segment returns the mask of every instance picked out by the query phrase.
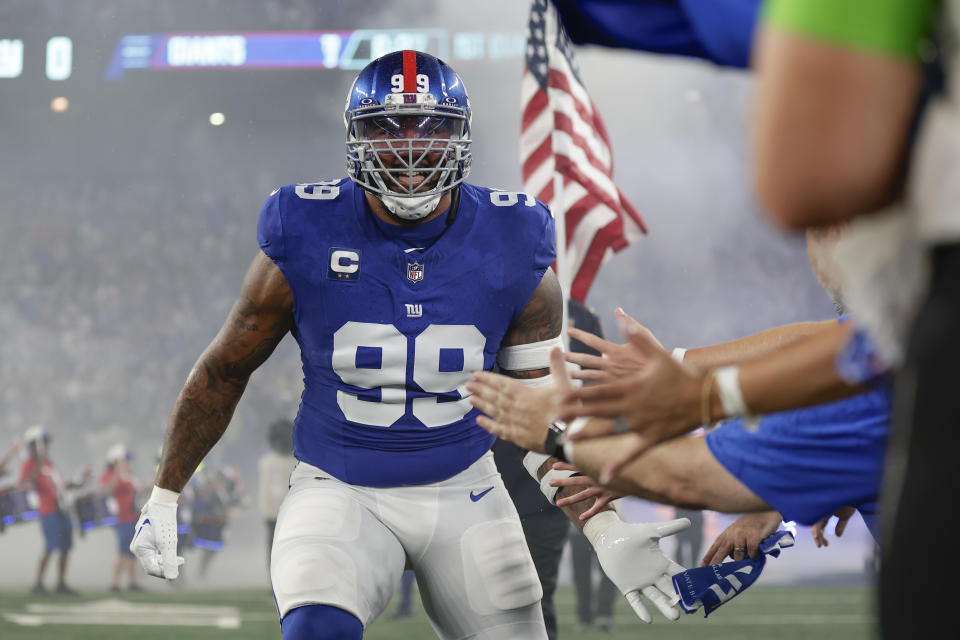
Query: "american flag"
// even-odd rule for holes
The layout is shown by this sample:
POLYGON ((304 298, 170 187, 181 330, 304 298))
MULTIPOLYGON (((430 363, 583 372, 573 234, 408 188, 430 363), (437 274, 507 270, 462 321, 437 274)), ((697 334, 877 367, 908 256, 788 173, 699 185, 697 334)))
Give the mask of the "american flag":
POLYGON ((524 189, 551 207, 558 224, 558 241, 566 240, 566 251, 558 250, 562 284, 570 286, 569 296, 582 303, 602 263, 647 231, 639 214, 613 182, 613 162, 610 142, 603 122, 579 77, 571 43, 558 19, 556 10, 548 0, 533 0, 528 24, 526 64, 522 82, 523 111, 520 144, 524 189))

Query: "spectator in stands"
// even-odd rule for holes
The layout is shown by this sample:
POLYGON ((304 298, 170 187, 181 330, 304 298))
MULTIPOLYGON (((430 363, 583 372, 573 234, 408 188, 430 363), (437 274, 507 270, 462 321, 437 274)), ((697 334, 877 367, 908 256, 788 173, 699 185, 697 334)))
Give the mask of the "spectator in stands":
POLYGON ((131 452, 122 444, 116 444, 107 451, 107 467, 100 478, 100 489, 102 493, 113 496, 116 506, 116 522, 114 529, 116 534, 118 554, 113 564, 111 576, 111 592, 120 592, 120 580, 122 573, 127 575, 129 591, 142 591, 137 582, 137 575, 135 558, 128 548, 133 537, 135 525, 139 515, 136 505, 136 496, 138 489, 138 484, 130 472, 131 452))
POLYGON ((35 595, 45 595, 49 593, 43 583, 44 576, 48 562, 54 551, 59 551, 58 578, 55 594, 78 595, 65 582, 69 553, 73 545, 72 526, 69 515, 65 509, 63 492, 67 489, 81 486, 92 473, 87 468, 81 479, 75 482, 66 483, 47 456, 51 436, 42 426, 36 425, 26 430, 24 437, 28 456, 20 469, 20 487, 32 489, 37 493, 39 504, 38 508, 45 544, 38 566, 35 583, 30 592, 35 595))

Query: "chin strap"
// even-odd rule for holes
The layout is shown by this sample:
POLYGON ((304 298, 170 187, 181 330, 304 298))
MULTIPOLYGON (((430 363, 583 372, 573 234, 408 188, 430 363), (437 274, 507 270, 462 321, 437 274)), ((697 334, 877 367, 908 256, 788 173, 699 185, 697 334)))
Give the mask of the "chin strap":
POLYGON ((383 195, 378 196, 388 210, 394 215, 404 220, 412 221, 421 219, 427 216, 435 210, 443 194, 434 194, 422 196, 405 196, 383 195))
POLYGON ((447 228, 451 225, 456 218, 459 210, 460 198, 460 187, 458 184, 451 192, 451 201, 447 218, 447 228))

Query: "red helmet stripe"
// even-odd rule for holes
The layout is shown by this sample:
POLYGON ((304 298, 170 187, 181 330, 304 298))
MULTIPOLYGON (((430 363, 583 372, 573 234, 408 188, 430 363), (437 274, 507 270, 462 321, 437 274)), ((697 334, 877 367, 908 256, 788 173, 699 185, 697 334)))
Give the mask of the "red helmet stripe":
POLYGON ((416 75, 417 75, 416 52, 412 50, 403 50, 402 55, 404 86, 403 93, 417 93, 417 88, 416 75))

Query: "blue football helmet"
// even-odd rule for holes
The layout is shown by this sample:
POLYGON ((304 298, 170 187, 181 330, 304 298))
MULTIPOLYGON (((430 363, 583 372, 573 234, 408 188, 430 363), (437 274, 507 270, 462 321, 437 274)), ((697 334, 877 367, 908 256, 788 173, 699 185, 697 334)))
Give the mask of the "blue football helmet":
POLYGON ((433 212, 442 196, 465 179, 471 167, 470 144, 471 112, 467 92, 460 77, 444 62, 428 54, 410 50, 392 52, 373 61, 359 73, 348 94, 344 116, 347 133, 347 173, 362 189, 377 195, 391 213, 404 220, 418 220, 433 212))

